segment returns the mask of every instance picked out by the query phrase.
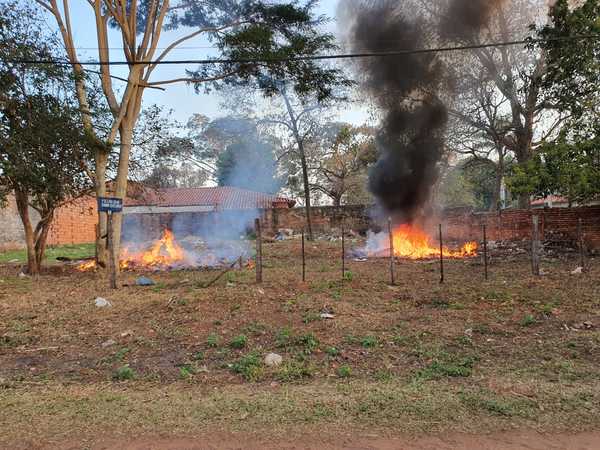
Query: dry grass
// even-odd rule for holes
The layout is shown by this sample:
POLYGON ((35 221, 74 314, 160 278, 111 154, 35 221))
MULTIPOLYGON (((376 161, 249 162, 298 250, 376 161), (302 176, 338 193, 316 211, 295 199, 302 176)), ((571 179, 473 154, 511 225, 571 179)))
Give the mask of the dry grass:
MULTIPOLYGON (((528 260, 494 261, 490 281, 484 282, 479 260, 446 262, 446 283, 440 286, 435 262, 400 262, 397 287, 388 286, 387 261, 348 262, 352 276, 342 283, 338 245, 321 242, 309 245, 308 283, 301 283, 298 241, 265 245, 265 284, 256 287, 252 270, 233 272, 208 289, 200 287, 214 272, 179 272, 152 275, 158 285, 149 288, 127 287, 112 293, 101 276, 57 269, 35 281, 16 277, 5 267, 0 284, 0 426, 4 443, 41 436, 47 440, 102 431, 125 433, 135 430, 172 433, 193 433, 212 428, 239 430, 283 427, 292 431, 309 427, 364 428, 403 432, 442 430, 476 431, 528 427, 546 430, 591 428, 598 425, 600 340, 599 328, 577 331, 564 329, 586 321, 600 327, 600 271, 593 260, 590 274, 570 275, 576 260, 545 261, 546 277, 531 278, 528 260), (279 368, 264 368, 261 357, 272 351, 283 354, 285 364, 279 368), (111 300, 113 308, 98 309, 92 303, 98 295, 111 300), (333 311, 335 320, 321 320, 320 311, 333 311), (110 339, 115 345, 101 346, 110 339)), ((135 274, 124 274, 124 281, 132 285, 135 274)))

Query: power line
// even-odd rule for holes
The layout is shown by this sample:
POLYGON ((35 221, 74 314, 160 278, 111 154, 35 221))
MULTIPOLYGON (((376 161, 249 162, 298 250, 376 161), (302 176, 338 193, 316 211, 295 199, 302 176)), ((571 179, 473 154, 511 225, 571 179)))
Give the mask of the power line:
MULTIPOLYGON (((379 52, 367 52, 324 55, 313 55, 279 58, 217 59, 159 60, 130 62, 126 61, 96 61, 78 62, 83 66, 119 66, 142 65, 187 65, 194 64, 198 65, 221 64, 252 64, 328 60, 351 59, 378 57, 385 57, 440 53, 503 47, 544 43, 600 39, 600 34, 588 34, 584 35, 539 39, 528 39, 482 44, 477 44, 461 46, 452 46, 423 49, 400 50, 379 52)), ((66 61, 47 59, 49 60, 7 60, 14 64, 40 64, 73 65, 73 63, 66 61)))

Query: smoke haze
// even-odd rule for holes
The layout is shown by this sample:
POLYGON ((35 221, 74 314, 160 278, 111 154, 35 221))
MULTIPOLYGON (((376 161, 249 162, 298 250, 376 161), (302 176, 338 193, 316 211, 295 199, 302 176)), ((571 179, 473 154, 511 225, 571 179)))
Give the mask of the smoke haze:
MULTIPOLYGON (((421 214, 429 199, 439 175, 439 164, 443 155, 445 140, 444 134, 448 120, 447 106, 440 100, 451 88, 446 83, 444 63, 436 54, 410 54, 393 56, 363 58, 357 63, 356 70, 363 88, 370 94, 383 114, 382 126, 378 139, 380 158, 369 174, 369 187, 387 213, 399 220, 412 222, 421 214)), ((341 26, 346 30, 346 41, 352 52, 379 52, 430 48, 438 44, 440 39, 457 41, 472 38, 490 21, 494 9, 501 1, 487 0, 451 0, 438 25, 427 22, 410 3, 387 0, 349 0, 341 2, 338 12, 341 26)))

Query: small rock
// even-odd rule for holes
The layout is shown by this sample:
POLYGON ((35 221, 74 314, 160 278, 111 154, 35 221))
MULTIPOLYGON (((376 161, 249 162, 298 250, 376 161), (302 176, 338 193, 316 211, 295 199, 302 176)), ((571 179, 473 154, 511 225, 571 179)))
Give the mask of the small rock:
POLYGON ((466 329, 464 333, 466 336, 471 337, 473 336, 473 331, 470 327, 469 329, 466 329))
POLYGON ((100 308, 107 307, 111 307, 112 305, 110 302, 105 299, 101 297, 99 297, 95 299, 95 306, 100 308))
POLYGON ((102 347, 105 348, 112 346, 116 344, 116 341, 109 339, 101 344, 102 347))
POLYGON ((182 280, 181 279, 180 284, 184 284, 192 282, 191 281, 191 280, 187 278, 182 280))
POLYGON ((150 286, 155 285, 155 282, 149 278, 141 276, 136 279, 136 285, 141 286, 150 286))
POLYGON ((584 273, 583 272, 583 267, 578 267, 570 273, 573 275, 576 275, 584 273))
POLYGON ((284 358, 280 355, 275 353, 270 353, 266 355, 264 361, 266 366, 273 367, 279 366, 282 362, 284 358))
POLYGON ((8 262, 10 263, 17 263, 20 261, 17 259, 13 259, 8 262))
POLYGON ((198 368, 197 372, 202 373, 209 373, 209 370, 207 365, 203 365, 199 368, 198 368))
POLYGON ((23 272, 19 272, 18 277, 21 278, 26 278, 29 276, 23 272))
POLYGON ((226 287, 230 288, 231 287, 235 287, 235 283, 229 282, 227 282, 226 285, 226 287))
POLYGON ((263 289, 259 288, 258 287, 257 291, 260 295, 264 295, 265 293, 263 289))
POLYGON ((126 337, 131 336, 134 334, 132 330, 128 330, 124 332, 122 332, 120 336, 122 337, 126 337))
POLYGON ((321 313, 320 315, 321 319, 333 319, 336 317, 332 314, 328 313, 321 313))

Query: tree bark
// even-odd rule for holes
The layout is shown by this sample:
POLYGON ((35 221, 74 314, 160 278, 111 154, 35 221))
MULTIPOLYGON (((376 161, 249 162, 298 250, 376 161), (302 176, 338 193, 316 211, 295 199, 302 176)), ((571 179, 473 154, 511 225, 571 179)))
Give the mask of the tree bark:
POLYGON ((40 269, 45 255, 48 234, 51 226, 54 215, 54 210, 49 211, 42 211, 43 219, 37 224, 35 232, 35 255, 37 264, 40 269))
MULTIPOLYGON (((100 150, 97 150, 95 156, 95 188, 96 198, 105 197, 107 193, 106 184, 106 170, 108 162, 108 155, 100 150)), ((106 237, 107 233, 107 222, 106 215, 98 211, 98 233, 96 237, 96 256, 98 265, 106 268, 108 255, 107 248, 107 241, 106 237)))
POLYGON ((40 266, 38 265, 36 257, 33 226, 32 228, 29 212, 29 200, 27 194, 17 190, 15 190, 15 198, 18 211, 24 228, 27 252, 27 273, 31 275, 38 275, 40 266))

